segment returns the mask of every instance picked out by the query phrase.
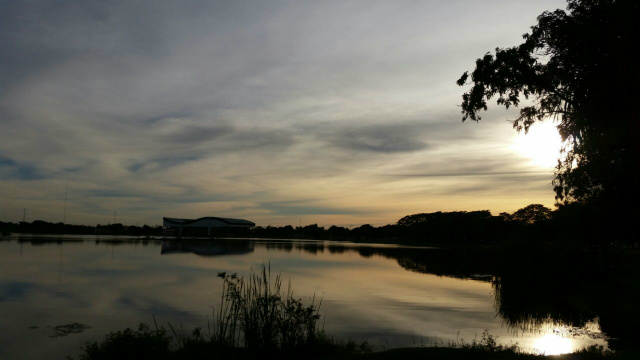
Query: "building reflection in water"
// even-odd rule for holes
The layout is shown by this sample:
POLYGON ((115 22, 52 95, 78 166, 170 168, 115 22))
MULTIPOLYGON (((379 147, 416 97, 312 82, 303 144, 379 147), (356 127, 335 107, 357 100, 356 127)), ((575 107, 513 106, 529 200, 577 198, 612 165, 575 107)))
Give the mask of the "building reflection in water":
MULTIPOLYGON (((390 347, 454 340, 459 336, 469 343, 486 329, 503 344, 517 343, 525 351, 549 354, 571 352, 591 344, 608 345, 615 350, 628 339, 634 339, 634 304, 622 286, 616 291, 615 283, 599 277, 591 259, 581 263, 573 260, 571 271, 561 271, 542 262, 525 268, 523 259, 480 252, 476 249, 431 249, 400 246, 313 241, 253 240, 178 241, 165 239, 75 238, 68 242, 60 238, 21 238, 0 242, 0 262, 10 271, 0 272, 0 304, 3 327, 12 331, 0 333, 0 358, 43 358, 44 354, 69 355, 89 340, 95 340, 109 331, 134 326, 139 322, 181 322, 186 329, 203 326, 220 296, 220 284, 216 274, 221 271, 246 275, 250 269, 269 263, 273 272, 289 280, 300 297, 316 295, 323 297, 322 313, 325 317, 327 331, 338 337, 367 340, 390 347), (89 324, 93 330, 53 341, 49 338, 51 326, 74 322, 89 324), (25 348, 21 339, 37 345, 25 348)), ((612 266, 604 260, 599 266, 612 266)))

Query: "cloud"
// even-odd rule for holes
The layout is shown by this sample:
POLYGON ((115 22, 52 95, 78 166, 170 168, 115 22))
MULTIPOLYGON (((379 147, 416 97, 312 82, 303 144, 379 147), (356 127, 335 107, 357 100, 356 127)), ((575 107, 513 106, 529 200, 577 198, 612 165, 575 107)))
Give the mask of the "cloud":
MULTIPOLYGON (((247 217, 259 223, 285 223, 297 215, 312 222, 327 221, 344 224, 390 222, 422 206, 453 206, 438 196, 463 197, 464 190, 481 183, 495 199, 531 188, 536 202, 550 204, 554 194, 542 190, 549 182, 521 164, 523 159, 498 146, 513 139, 512 129, 499 121, 462 125, 458 106, 463 90, 454 85, 459 74, 473 66, 473 60, 491 48, 517 43, 539 13, 562 0, 527 5, 496 1, 494 5, 466 4, 463 12, 459 5, 436 2, 404 3, 316 2, 307 4, 285 1, 247 3, 197 0, 173 3, 114 1, 87 1, 75 5, 36 0, 5 3, 0 14, 0 164, 0 214, 14 221, 21 219, 22 209, 29 206, 31 215, 57 221, 67 185, 69 189, 69 214, 72 222, 92 223, 119 209, 125 222, 157 223, 164 213, 247 217)), ((516 200, 491 203, 499 210, 517 208, 516 200)), ((484 119, 505 119, 504 113, 488 113, 484 119)), ((468 205, 460 198, 455 206, 463 209, 468 205)))
POLYGON ((415 131, 418 126, 406 126, 406 124, 392 124, 387 124, 374 126, 368 125, 357 128, 347 127, 337 132, 322 137, 322 139, 327 141, 331 144, 347 150, 383 153, 394 153, 413 152, 424 149, 428 146, 424 141, 424 134, 415 131))
POLYGON ((336 208, 313 205, 313 201, 286 201, 284 202, 270 202, 261 204, 261 208, 266 209, 279 215, 290 216, 294 218, 297 216, 316 215, 346 215, 361 214, 367 211, 351 209, 336 208))
POLYGON ((32 166, 28 164, 23 163, 19 163, 7 158, 0 156, 0 177, 4 179, 34 180, 45 178, 37 169, 32 166))
POLYGON ((227 127, 207 127, 187 126, 170 135, 168 141, 182 143, 192 145, 210 141, 230 133, 231 129, 227 127))

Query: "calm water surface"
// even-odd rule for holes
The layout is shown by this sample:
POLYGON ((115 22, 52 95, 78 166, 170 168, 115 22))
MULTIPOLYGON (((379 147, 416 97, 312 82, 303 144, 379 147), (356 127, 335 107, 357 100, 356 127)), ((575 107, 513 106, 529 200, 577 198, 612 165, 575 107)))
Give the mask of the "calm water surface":
POLYGON ((410 265, 400 254, 421 254, 438 257, 438 249, 311 241, 232 240, 182 243, 160 239, 144 241, 117 237, 29 237, 7 236, 0 243, 0 359, 26 359, 63 358, 76 355, 85 341, 102 339, 106 332, 135 326, 142 322, 152 324, 155 318, 159 324, 182 324, 186 332, 196 327, 206 328, 212 307, 218 305, 222 283, 216 276, 220 271, 248 274, 251 269, 260 269, 262 264, 270 264, 272 274, 280 273, 285 281, 290 280, 296 296, 306 299, 322 297, 321 313, 327 331, 339 337, 366 340, 380 347, 418 346, 459 339, 469 341, 479 339, 484 328, 505 344, 518 343, 524 350, 550 354, 570 352, 591 344, 606 345, 596 320, 580 328, 573 328, 550 320, 534 326, 508 326, 499 315, 490 276, 481 274, 443 276, 440 272, 429 273, 429 263, 410 265), (67 334, 57 326, 78 323, 76 333, 67 334))

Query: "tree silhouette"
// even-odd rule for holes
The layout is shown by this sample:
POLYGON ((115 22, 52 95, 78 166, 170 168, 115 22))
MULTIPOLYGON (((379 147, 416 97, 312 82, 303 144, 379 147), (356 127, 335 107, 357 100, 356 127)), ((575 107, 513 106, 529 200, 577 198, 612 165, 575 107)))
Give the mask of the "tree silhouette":
POLYGON ((532 204, 518 210, 512 214, 508 216, 508 220, 515 221, 527 224, 533 224, 540 221, 548 220, 551 218, 552 210, 540 204, 532 204))
POLYGON ((521 45, 510 48, 496 48, 495 54, 488 53, 476 61, 476 69, 470 74, 466 71, 458 81, 458 85, 472 84, 471 89, 463 95, 462 108, 463 120, 481 121, 480 111, 487 110, 487 101, 497 96, 497 104, 505 107, 518 106, 527 98, 512 126, 517 130, 527 132, 532 123, 549 119, 555 120, 563 142, 562 153, 555 171, 554 186, 557 200, 565 203, 607 199, 618 203, 629 201, 629 196, 638 199, 637 181, 640 167, 640 142, 637 138, 640 118, 637 84, 640 80, 640 69, 634 50, 639 42, 640 0, 568 0, 567 11, 559 10, 541 13, 530 33, 523 35, 524 41, 521 45))

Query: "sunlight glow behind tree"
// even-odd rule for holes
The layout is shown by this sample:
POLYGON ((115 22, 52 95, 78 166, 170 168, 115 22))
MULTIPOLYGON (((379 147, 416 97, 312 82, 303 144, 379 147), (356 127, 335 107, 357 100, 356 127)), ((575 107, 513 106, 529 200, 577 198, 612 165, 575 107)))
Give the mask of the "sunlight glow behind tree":
POLYGON ((637 182, 640 154, 637 138, 638 130, 638 107, 634 106, 637 96, 636 85, 640 78, 636 59, 632 54, 640 34, 637 18, 640 14, 640 2, 628 0, 568 0, 567 11, 558 10, 541 14, 529 33, 523 35, 524 42, 517 47, 499 48, 477 60, 474 72, 465 72, 456 83, 461 86, 473 85, 462 97, 462 120, 481 121, 481 112, 488 109, 488 101, 497 97, 497 104, 506 108, 522 106, 513 124, 514 129, 527 133, 532 124, 552 119, 558 122, 557 128, 563 140, 563 156, 557 164, 553 183, 557 200, 567 203, 578 202, 605 201, 612 204, 622 204, 640 196, 637 182))
POLYGON ((530 163, 535 166, 547 169, 553 169, 557 163, 562 145, 562 140, 555 126, 551 120, 540 123, 537 123, 530 128, 527 134, 520 132, 517 134, 511 147, 516 152, 529 159, 530 163))

